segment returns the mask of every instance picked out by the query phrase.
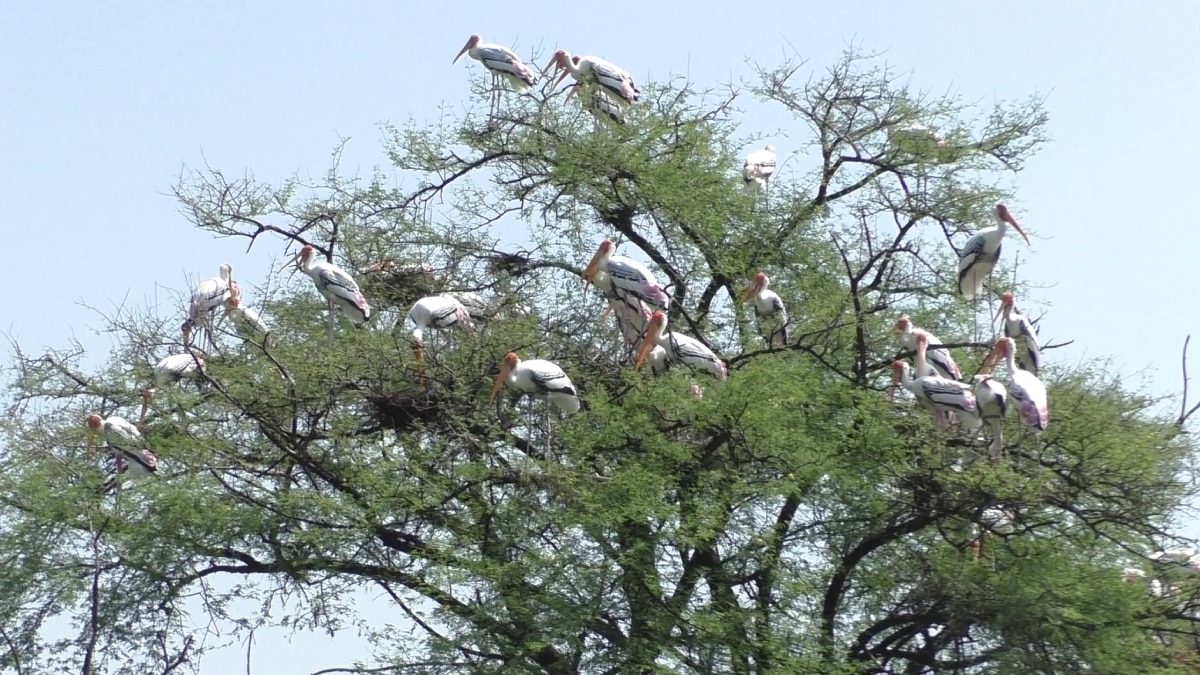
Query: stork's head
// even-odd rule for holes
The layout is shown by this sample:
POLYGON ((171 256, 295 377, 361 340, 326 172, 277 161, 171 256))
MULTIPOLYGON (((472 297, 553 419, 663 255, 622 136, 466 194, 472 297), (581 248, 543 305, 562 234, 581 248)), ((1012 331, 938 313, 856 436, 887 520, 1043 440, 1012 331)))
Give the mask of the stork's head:
POLYGON ((901 333, 907 333, 911 331, 913 327, 912 321, 907 315, 903 315, 898 319, 894 325, 894 330, 901 333))
POLYGON ((481 35, 473 33, 452 62, 452 65, 456 63, 459 58, 471 49, 479 45, 482 40, 481 35))
POLYGON ((297 265, 289 276, 294 275, 296 270, 300 269, 310 261, 314 257, 316 250, 311 244, 306 244, 293 256, 286 261, 284 267, 296 261, 297 265))
POLYGON ((743 291, 742 300, 747 301, 754 297, 757 293, 767 289, 769 286, 769 277, 764 273, 760 271, 755 277, 751 285, 743 291))
POLYGON ((644 363, 656 345, 656 338, 664 331, 667 324, 667 319, 665 314, 660 309, 652 314, 647 326, 635 364, 635 369, 640 368, 644 363))
POLYGON ((1012 338, 1005 336, 998 339, 993 349, 985 359, 979 370, 980 373, 989 374, 1001 358, 1005 358, 1012 352, 1015 343, 1012 338))
POLYGON ((232 266, 227 263, 221 265, 219 269, 220 277, 226 281, 231 281, 232 277, 232 266))
POLYGON ((574 66, 576 62, 572 60, 571 55, 565 50, 559 50, 556 51, 551 60, 544 68, 541 74, 544 76, 553 68, 556 70, 565 70, 569 67, 574 66))
POLYGON ((772 144, 767 144, 764 149, 769 152, 773 152, 776 150, 775 149, 772 144))
POLYGON ((612 255, 615 248, 615 244, 609 240, 605 239, 599 246, 597 251, 583 272, 583 278, 586 283, 592 283, 596 275, 612 255))
POLYGON ((1025 240, 1027 245, 1031 245, 1029 240, 1023 229, 1012 215, 1004 204, 998 203, 995 208, 995 215, 998 220, 1008 224, 1012 225, 1025 240))
POLYGON ((1009 312, 1015 309, 1015 295, 1010 291, 1004 293, 1002 296, 1002 301, 996 313, 992 318, 993 324, 998 320, 1003 317, 1009 312))
POLYGON ((103 422, 102 418, 97 414, 92 414, 88 415, 85 421, 86 425, 91 432, 98 432, 102 429, 103 422))
POLYGON ((506 380, 513 371, 520 363, 520 359, 515 352, 509 352, 503 359, 500 372, 496 379, 489 399, 489 403, 493 401, 504 385, 506 380))

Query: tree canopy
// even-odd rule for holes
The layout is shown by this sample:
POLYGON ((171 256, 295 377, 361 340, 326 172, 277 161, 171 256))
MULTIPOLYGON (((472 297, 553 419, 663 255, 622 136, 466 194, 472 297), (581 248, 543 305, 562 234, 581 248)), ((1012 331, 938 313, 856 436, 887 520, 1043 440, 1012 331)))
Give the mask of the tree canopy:
POLYGON ((1172 577, 1150 554, 1178 545, 1170 525, 1194 495, 1186 409, 1177 419, 1100 368, 1055 363, 1055 345, 1043 345, 1051 422, 1040 435, 1009 414, 1000 458, 989 456, 987 433, 942 427, 907 396, 887 397, 893 362, 912 358, 892 328, 901 314, 945 340, 969 383, 997 336, 990 318, 1003 291, 1036 292, 1011 264, 1023 242, 1010 238, 984 298, 970 303, 957 295, 957 253, 1012 190, 1013 177, 1047 139, 1048 117, 1040 96, 985 107, 910 89, 896 72, 873 57, 851 52, 826 69, 797 61, 756 71, 750 84, 708 90, 683 80, 646 83, 620 123, 594 124, 578 99, 544 86, 519 96, 507 90, 489 115, 490 77, 474 77, 470 112, 386 129, 387 170, 362 180, 332 172, 318 184, 268 184, 206 168, 186 174, 174 191, 191 225, 229 240, 229 259, 195 263, 205 269, 230 261, 245 304, 261 308, 270 337, 218 322, 213 346, 181 343, 178 316, 123 309, 105 327, 119 345, 106 356, 71 345, 45 355, 13 349, 9 414, 0 427, 0 668, 17 673, 171 673, 200 668, 207 625, 243 633, 263 624, 335 630, 355 622, 354 592, 381 592, 394 603, 389 624, 374 626, 374 663, 346 663, 347 672, 446 673, 1185 673, 1198 667, 1197 585, 1181 566, 1172 577), (676 363, 663 374, 635 368, 633 350, 604 312, 606 299, 580 275, 603 239, 653 269, 669 293, 668 329, 697 338, 722 358, 729 377, 720 381, 676 363), (364 327, 339 317, 330 340, 324 301, 306 278, 240 279, 236 254, 254 245, 292 256, 305 244, 355 277, 373 312, 364 327), (103 450, 88 454, 86 415, 138 417, 150 383, 156 386, 140 434, 159 462, 155 475, 107 491, 103 450), (508 352, 561 365, 584 407, 570 416, 510 389, 489 404, 492 385, 508 352), (405 317, 418 298, 445 293, 474 298, 472 330, 427 330, 420 362, 405 317), (760 271, 787 305, 791 326, 782 346, 765 341, 741 292, 760 271), (784 158, 764 191, 742 181, 742 157, 770 140, 784 158), (742 105, 787 110, 792 126, 768 137, 739 124, 742 105), (182 381, 155 380, 153 366, 170 353, 205 361, 182 381), (285 597, 300 609, 272 613, 285 597))

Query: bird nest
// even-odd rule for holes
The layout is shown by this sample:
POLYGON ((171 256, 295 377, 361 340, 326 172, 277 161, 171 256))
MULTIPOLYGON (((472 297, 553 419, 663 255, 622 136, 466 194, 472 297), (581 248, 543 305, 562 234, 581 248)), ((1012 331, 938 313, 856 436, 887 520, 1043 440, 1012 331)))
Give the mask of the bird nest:
POLYGON ((360 277, 363 292, 374 304, 392 307, 408 307, 419 298, 440 293, 445 282, 427 265, 400 266, 388 260, 374 266, 360 277))
POLYGON ((426 391, 371 394, 366 397, 367 402, 371 405, 374 421, 381 427, 400 432, 408 432, 433 424, 441 415, 441 398, 434 393, 426 391))

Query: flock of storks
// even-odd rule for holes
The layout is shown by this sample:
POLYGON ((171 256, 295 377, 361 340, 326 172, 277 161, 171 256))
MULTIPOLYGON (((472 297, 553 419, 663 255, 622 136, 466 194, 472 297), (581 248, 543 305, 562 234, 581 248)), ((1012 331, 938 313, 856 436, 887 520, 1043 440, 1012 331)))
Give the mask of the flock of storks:
MULTIPOLYGON (((889 398, 903 385, 933 416, 940 431, 958 427, 973 433, 987 423, 992 437, 991 456, 996 460, 1001 453, 1003 424, 1011 396, 1026 427, 1036 434, 1045 430, 1049 419, 1046 389, 1037 376, 1042 361, 1034 323, 1017 311, 1013 293, 1004 293, 995 319, 1002 320, 1003 332, 976 375, 967 382, 945 343, 903 315, 895 323, 900 345, 914 354, 914 364, 895 360, 889 398), (989 374, 1002 359, 1009 373, 1007 386, 989 374)), ((183 330, 184 353, 167 356, 154 367, 154 385, 144 390, 141 415, 136 425, 118 416, 87 416, 89 457, 97 436, 103 434, 113 463, 106 491, 119 486, 120 476, 138 477, 155 473, 159 460, 145 445, 140 430, 156 388, 204 373, 203 348, 191 348, 192 333, 199 330, 206 348, 215 346, 214 327, 221 321, 232 321, 242 336, 269 344, 269 328, 256 311, 243 305, 230 265, 221 265, 219 276, 204 281, 195 289, 183 330)), ((634 359, 635 369, 648 363, 656 375, 675 363, 723 380, 729 376, 724 361, 700 339, 667 329, 668 295, 646 264, 615 253, 615 243, 604 240, 583 273, 584 282, 600 290, 634 359)), ((640 93, 630 73, 596 56, 574 56, 559 49, 541 75, 553 68, 559 73, 555 86, 569 74, 576 80, 571 89, 598 121, 624 123, 624 109, 638 101, 640 93)), ((511 352, 505 356, 488 400, 492 402, 504 386, 542 398, 569 416, 580 410, 579 393, 560 365, 543 359, 523 360, 511 352)), ((371 308, 351 274, 318 256, 313 246, 306 245, 288 261, 310 277, 328 305, 328 330, 331 341, 338 311, 359 326, 370 320, 371 308)), ((419 384, 428 386, 424 366, 425 330, 459 329, 474 333, 473 309, 484 302, 477 294, 444 293, 420 298, 408 312, 413 352, 419 366, 419 384)), ((978 231, 958 253, 958 291, 965 300, 976 302, 998 261, 1007 227, 1011 224, 1028 243, 1028 236, 1003 204, 995 207, 996 224, 978 231)), ((792 322, 782 298, 770 288, 769 276, 760 271, 739 298, 753 307, 763 339, 770 348, 788 346, 792 322)), ((453 61, 467 55, 481 62, 496 81, 504 79, 520 94, 536 85, 539 77, 513 51, 472 36, 453 61)), ((776 168, 775 148, 770 145, 747 155, 742 172, 746 184, 765 191, 776 168)), ((1172 550, 1151 555, 1157 569, 1174 566, 1200 572, 1200 558, 1190 551, 1172 550)), ((944 148, 946 141, 924 126, 911 126, 895 136, 944 148)), ((992 508, 980 519, 990 531, 1002 532, 1013 524, 1010 511, 992 508)), ((1146 576, 1139 568, 1125 568, 1125 578, 1131 581, 1146 576)), ((499 106, 500 87, 492 86, 491 113, 499 106)), ((1164 583, 1155 579, 1154 593, 1166 593, 1164 583)), ((691 394, 702 397, 702 389, 692 381, 691 394)), ((979 554, 982 535, 972 543, 979 554)))

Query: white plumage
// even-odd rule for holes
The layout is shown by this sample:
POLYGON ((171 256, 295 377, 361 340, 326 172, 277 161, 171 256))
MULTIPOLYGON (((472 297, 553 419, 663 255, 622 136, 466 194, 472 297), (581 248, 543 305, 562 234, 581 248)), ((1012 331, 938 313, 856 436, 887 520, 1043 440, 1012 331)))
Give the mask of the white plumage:
POLYGON ((746 184, 754 185, 764 190, 768 187, 770 179, 775 171, 777 163, 777 157, 773 146, 769 144, 762 149, 753 151, 748 154, 743 165, 743 178, 746 184))
POLYGON ((990 426, 992 434, 992 442, 990 448, 991 456, 995 459, 999 458, 1003 445, 1003 426, 1008 407, 1007 402, 1007 391, 1003 384, 996 379, 987 375, 975 375, 973 391, 975 395, 980 418, 990 426))
POLYGON ((981 292, 985 281, 991 274, 1001 254, 1003 239, 1008 225, 1012 225, 1029 244, 1028 237, 1004 204, 997 204, 995 208, 996 225, 982 229, 969 239, 960 252, 958 273, 959 291, 964 298, 972 300, 981 292))
POLYGON ((204 369, 205 363, 204 358, 187 353, 169 355, 160 360, 152 369, 155 387, 160 387, 186 379, 197 377, 204 369))
POLYGON ((574 95, 578 96, 584 109, 589 112, 598 123, 614 123, 620 125, 625 125, 624 110, 620 102, 605 90, 598 87, 593 87, 590 92, 580 92, 583 85, 578 82, 572 85, 568 98, 574 95))
POLYGON ((770 279, 764 272, 760 272, 755 276, 754 283, 743 292, 743 300, 753 300, 753 304, 758 321, 760 332, 770 347, 774 346, 775 338, 779 337, 785 346, 789 340, 789 317, 780 295, 769 289, 770 279))
POLYGON ((119 416, 111 416, 103 418, 96 414, 90 414, 86 420, 88 431, 88 441, 87 452, 91 455, 96 438, 102 436, 108 448, 113 462, 112 469, 113 477, 109 482, 109 487, 115 486, 115 482, 120 475, 124 474, 133 479, 153 474, 158 470, 158 458, 145 447, 142 435, 136 426, 119 416))
POLYGON ((667 319, 663 311, 655 311, 652 316, 634 368, 639 368, 649 357, 654 345, 664 348, 669 363, 680 363, 690 368, 707 372, 720 380, 727 379, 727 370, 723 361, 711 350, 697 339, 680 333, 667 332, 667 319))
POLYGON ((1015 344, 1011 337, 1001 337, 992 351, 986 358, 980 370, 981 373, 990 373, 1003 355, 1009 374, 1008 392, 1017 403, 1018 413, 1031 431, 1038 432, 1044 431, 1048 423, 1048 399, 1044 384, 1034 375, 1016 365, 1014 358, 1015 344))
POLYGON ((935 413, 935 419, 940 427, 944 427, 948 415, 955 415, 960 421, 976 419, 977 404, 970 386, 963 383, 936 376, 913 377, 913 370, 907 362, 896 360, 893 364, 893 376, 890 396, 894 396, 896 386, 903 386, 911 392, 921 406, 935 413))
POLYGON ((474 325, 467 307, 455 297, 447 295, 421 297, 413 306, 408 314, 408 321, 414 326, 412 333, 414 344, 418 347, 423 346, 424 330, 428 328, 443 329, 458 327, 468 331, 474 331, 474 325))
POLYGON ((510 352, 505 356, 500 373, 496 379, 489 402, 495 399, 503 385, 521 392, 543 397, 568 415, 578 412, 580 408, 578 393, 572 381, 558 365, 550 361, 538 359, 522 361, 516 353, 510 352))
POLYGON ((664 309, 669 306, 670 297, 645 265, 628 257, 614 255, 615 244, 606 239, 601 244, 583 274, 584 282, 589 282, 601 290, 608 299, 621 299, 637 311, 641 306, 633 300, 639 299, 654 307, 664 309))
POLYGON ((224 316, 226 320, 232 320, 238 333, 245 339, 260 340, 266 337, 271 330, 258 312, 253 308, 242 304, 240 289, 236 282, 230 282, 230 297, 226 300, 224 316))
POLYGON ((561 73, 552 86, 557 86, 569 73, 578 82, 586 87, 599 87, 614 97, 624 106, 637 102, 640 97, 640 92, 631 75, 623 69, 601 58, 592 56, 584 56, 572 57, 566 50, 558 50, 550 62, 543 70, 543 76, 553 67, 561 73))
POLYGON ((999 312, 1004 321, 1004 334, 1016 342, 1017 352, 1015 356, 1017 364, 1034 375, 1038 375, 1041 363, 1040 346, 1037 332, 1030 320, 1018 312, 1015 303, 1015 295, 1011 292, 1006 292, 1003 296, 1002 302, 999 312))
MULTIPOLYGON (((230 284, 232 280, 232 267, 228 264, 222 264, 219 269, 219 276, 207 279, 199 284, 194 290, 191 297, 189 307, 189 325, 198 328, 203 332, 206 348, 213 345, 212 331, 213 325, 213 316, 230 296, 230 284)), ((190 336, 190 328, 186 334, 190 336)))
POLYGON ((331 307, 336 306, 356 325, 361 325, 369 321, 371 309, 353 277, 339 267, 331 263, 315 259, 316 251, 312 245, 305 245, 292 260, 298 261, 298 269, 308 275, 313 281, 319 292, 324 296, 331 307))
POLYGON ((454 59, 452 65, 465 54, 481 63, 496 80, 505 79, 517 93, 525 93, 538 84, 538 80, 534 71, 526 64, 512 50, 500 45, 482 43, 481 35, 473 34, 454 59))
MULTIPOLYGON (((938 376, 953 380, 962 380, 961 371, 947 348, 941 347, 944 343, 930 332, 920 328, 915 328, 909 316, 901 316, 897 321, 894 328, 900 335, 900 344, 906 349, 916 351, 918 347, 918 340, 920 336, 925 336, 928 345, 926 358, 929 366, 933 368, 938 376)), ((923 376, 927 373, 918 372, 918 377, 923 376)))

